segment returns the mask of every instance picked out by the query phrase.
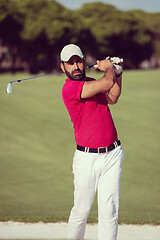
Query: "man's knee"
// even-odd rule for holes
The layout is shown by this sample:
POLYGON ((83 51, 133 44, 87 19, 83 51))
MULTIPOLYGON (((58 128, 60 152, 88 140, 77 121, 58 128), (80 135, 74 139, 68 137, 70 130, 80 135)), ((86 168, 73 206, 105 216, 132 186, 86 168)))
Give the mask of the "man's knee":
POLYGON ((76 207, 73 207, 72 214, 78 218, 82 220, 87 218, 89 214, 90 210, 90 206, 80 206, 80 205, 76 207))
POLYGON ((115 200, 113 196, 109 198, 107 202, 103 202, 103 203, 99 205, 99 215, 107 220, 113 220, 118 218, 118 211, 119 205, 119 201, 115 201, 115 200))

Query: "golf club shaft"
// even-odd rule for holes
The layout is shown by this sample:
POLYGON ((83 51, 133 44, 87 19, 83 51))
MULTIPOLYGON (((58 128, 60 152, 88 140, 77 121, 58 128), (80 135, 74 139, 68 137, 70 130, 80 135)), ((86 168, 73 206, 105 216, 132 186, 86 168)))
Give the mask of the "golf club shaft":
MULTIPOLYGON (((11 83, 20 82, 28 80, 36 79, 44 77, 53 76, 51 75, 56 75, 64 73, 65 72, 55 72, 57 73, 53 73, 39 76, 28 78, 17 80, 9 82, 11 83)), ((91 65, 86 67, 87 68, 91 68, 96 65, 91 65)))
POLYGON ((19 80, 11 81, 10 83, 20 82, 33 79, 39 78, 46 77, 54 75, 62 74, 64 72, 55 72, 57 73, 53 73, 39 76, 28 78, 23 79, 19 80))
MULTIPOLYGON (((17 80, 9 82, 11 83, 20 82, 28 80, 30 80, 38 78, 46 77, 54 75, 56 75, 64 73, 65 72, 55 72, 57 73, 53 73, 39 76, 28 78, 17 80)), ((91 68, 95 65, 90 65, 92 66, 88 66, 85 68, 91 68)))

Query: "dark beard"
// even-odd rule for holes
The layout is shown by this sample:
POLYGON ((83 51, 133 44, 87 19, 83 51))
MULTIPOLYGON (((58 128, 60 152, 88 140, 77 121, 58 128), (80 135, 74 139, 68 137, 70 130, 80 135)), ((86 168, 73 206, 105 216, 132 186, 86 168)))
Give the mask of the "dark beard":
POLYGON ((75 70, 71 73, 66 70, 65 71, 66 74, 69 79, 76 81, 84 81, 85 75, 85 69, 83 70, 78 69, 76 70, 75 70), (74 72, 78 72, 79 74, 78 75, 74 75, 74 72))

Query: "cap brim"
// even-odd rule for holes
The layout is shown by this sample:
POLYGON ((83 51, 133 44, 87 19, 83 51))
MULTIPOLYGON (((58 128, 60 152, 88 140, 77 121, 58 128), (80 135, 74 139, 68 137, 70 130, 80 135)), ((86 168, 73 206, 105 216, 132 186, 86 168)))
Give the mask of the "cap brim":
POLYGON ((63 61, 61 58, 62 61, 67 62, 74 56, 76 56, 80 58, 81 59, 83 59, 85 57, 75 54, 72 55, 67 57, 68 58, 63 58, 63 61))
POLYGON ((67 45, 62 49, 60 57, 61 59, 61 61, 65 61, 65 62, 69 61, 69 59, 75 55, 81 58, 81 59, 84 58, 83 54, 81 50, 77 45, 73 44, 68 44, 70 45, 67 45))

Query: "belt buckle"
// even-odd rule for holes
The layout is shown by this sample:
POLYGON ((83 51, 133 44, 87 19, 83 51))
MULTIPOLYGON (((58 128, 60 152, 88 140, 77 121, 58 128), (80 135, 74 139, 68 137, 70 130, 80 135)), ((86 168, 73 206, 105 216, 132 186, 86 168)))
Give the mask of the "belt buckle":
POLYGON ((107 147, 101 147, 99 148, 98 149, 98 154, 103 153, 109 152, 108 151, 107 147), (106 150, 102 152, 99 151, 103 149, 104 149, 106 150))

